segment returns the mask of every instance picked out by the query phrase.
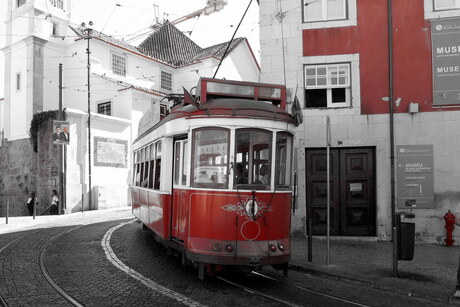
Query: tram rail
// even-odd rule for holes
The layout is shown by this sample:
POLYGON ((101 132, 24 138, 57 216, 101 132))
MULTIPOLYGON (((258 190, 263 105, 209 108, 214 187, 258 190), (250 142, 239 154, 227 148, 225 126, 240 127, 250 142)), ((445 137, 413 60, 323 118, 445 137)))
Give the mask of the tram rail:
POLYGON ((305 295, 305 297, 307 292, 314 295, 317 297, 321 297, 330 300, 337 303, 337 305, 346 306, 351 306, 368 307, 369 305, 364 304, 320 291, 309 288, 304 286, 300 286, 289 282, 272 277, 262 273, 253 271, 250 274, 265 281, 256 283, 260 284, 264 283, 266 286, 261 289, 257 289, 254 287, 247 286, 235 281, 219 276, 216 277, 217 279, 236 287, 246 291, 263 297, 286 306, 294 307, 303 306, 303 305, 299 304, 288 298, 283 298, 279 292, 275 295, 266 293, 268 288, 269 288, 275 284, 280 284, 292 288, 303 291, 305 294, 298 293, 300 297, 305 295), (267 282, 274 283, 267 287, 267 282))

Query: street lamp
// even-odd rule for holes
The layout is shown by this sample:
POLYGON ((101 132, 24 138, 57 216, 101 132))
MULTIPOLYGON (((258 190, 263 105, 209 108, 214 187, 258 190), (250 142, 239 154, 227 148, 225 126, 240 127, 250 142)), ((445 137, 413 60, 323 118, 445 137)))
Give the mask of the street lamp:
MULTIPOLYGON (((87 41, 87 88, 87 111, 88 119, 87 123, 88 131, 88 186, 89 184, 88 193, 88 202, 89 208, 91 208, 92 200, 92 196, 91 173, 91 117, 90 82, 90 73, 91 69, 90 54, 90 40, 92 37, 92 28, 89 28, 93 25, 93 21, 89 21, 89 27, 86 27, 86 24, 84 22, 80 25, 85 29, 83 30, 86 34, 85 38, 87 41)), ((83 211, 83 201, 82 203, 82 213, 83 211)))

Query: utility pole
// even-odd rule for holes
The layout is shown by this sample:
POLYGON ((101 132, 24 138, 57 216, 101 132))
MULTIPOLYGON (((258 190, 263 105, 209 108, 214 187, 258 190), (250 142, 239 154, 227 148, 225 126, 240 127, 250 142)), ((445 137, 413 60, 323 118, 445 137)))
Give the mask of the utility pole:
MULTIPOLYGON (((89 184, 88 191, 88 205, 91 209, 92 199, 92 195, 91 172, 91 113, 90 80, 91 65, 90 58, 90 41, 92 33, 92 28, 86 27, 85 23, 81 23, 82 27, 85 27, 84 31, 86 32, 87 46, 87 90, 88 100, 87 102, 88 106, 87 113, 88 119, 87 123, 88 131, 88 186, 89 184)), ((89 21, 89 26, 93 25, 93 21, 89 21)), ((83 202, 82 204, 82 212, 83 210, 83 202)))
MULTIPOLYGON (((60 215, 63 208, 63 202, 64 196, 63 198, 64 190, 64 165, 63 161, 64 144, 60 144, 58 148, 59 153, 59 157, 58 161, 60 170, 59 171, 59 190, 60 200, 58 203, 58 214, 60 215)), ((58 114, 59 121, 63 121, 64 120, 63 116, 62 93, 63 86, 62 85, 62 72, 63 66, 61 62, 59 65, 59 116, 58 114)))
POLYGON ((392 31, 393 33, 392 18, 392 0, 388 0, 388 66, 389 74, 388 72, 389 90, 389 115, 390 137, 390 186, 392 229, 393 251, 393 277, 398 277, 398 251, 397 253, 398 245, 398 229, 396 223, 396 215, 395 192, 395 171, 394 140, 394 112, 393 101, 394 97, 393 90, 393 38, 392 31))

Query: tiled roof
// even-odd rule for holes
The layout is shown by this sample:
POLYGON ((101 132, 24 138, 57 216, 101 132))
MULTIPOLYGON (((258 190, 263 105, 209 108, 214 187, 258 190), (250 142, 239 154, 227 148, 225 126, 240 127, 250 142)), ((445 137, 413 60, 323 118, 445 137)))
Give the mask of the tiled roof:
POLYGON ((202 50, 199 46, 175 27, 167 20, 162 26, 143 41, 138 48, 144 53, 156 59, 158 59, 174 66, 180 66, 188 64, 193 61, 194 56, 202 50))
MULTIPOLYGON (((175 67, 178 67, 194 63, 206 58, 211 57, 221 58, 227 46, 228 42, 219 44, 204 48, 199 46, 167 20, 162 26, 148 37, 137 47, 129 44, 100 32, 93 30, 92 37, 108 43, 137 53, 141 53, 156 60, 163 62, 175 67)), ((83 27, 69 27, 77 34, 79 38, 84 38, 86 34, 83 27)), ((244 38, 235 38, 232 42, 227 54, 231 52, 239 43, 245 40, 244 38)))
MULTIPOLYGON (((228 43, 229 42, 224 42, 226 43, 223 43, 212 46, 205 48, 199 53, 194 57, 194 60, 197 60, 206 58, 214 56, 220 59, 223 55, 227 47, 228 43)), ((237 38, 232 41, 232 42, 227 52, 227 55, 241 42, 245 40, 244 38, 237 38)))

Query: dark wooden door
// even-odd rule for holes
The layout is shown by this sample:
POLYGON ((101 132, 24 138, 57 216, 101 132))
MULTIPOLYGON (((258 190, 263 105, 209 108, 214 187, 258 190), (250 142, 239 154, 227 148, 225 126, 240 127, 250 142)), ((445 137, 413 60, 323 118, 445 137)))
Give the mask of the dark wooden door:
MULTIPOLYGON (((351 149, 330 149, 330 174, 331 200, 330 211, 331 235, 358 236, 368 236, 375 235, 375 181, 374 148, 353 148, 351 149)), ((326 234, 327 195, 326 180, 327 171, 326 150, 322 149, 306 150, 307 211, 308 217, 312 219, 313 233, 319 235, 326 234)))
MULTIPOLYGON (((327 170, 326 149, 322 150, 307 150, 307 193, 308 215, 312 220, 313 234, 327 234, 327 170)), ((331 236, 340 234, 340 215, 339 200, 340 196, 339 181, 339 156, 337 150, 330 150, 330 222, 331 226, 330 231, 331 236)))

